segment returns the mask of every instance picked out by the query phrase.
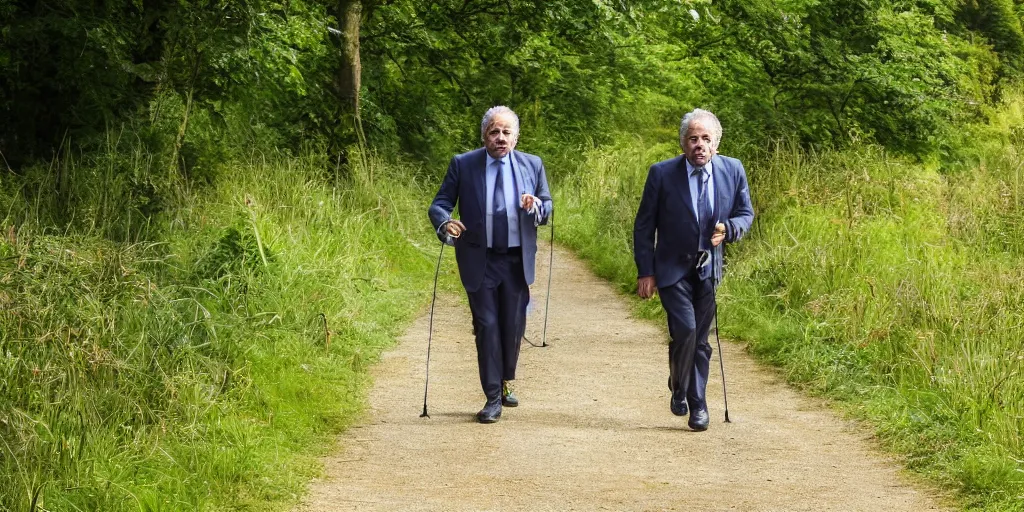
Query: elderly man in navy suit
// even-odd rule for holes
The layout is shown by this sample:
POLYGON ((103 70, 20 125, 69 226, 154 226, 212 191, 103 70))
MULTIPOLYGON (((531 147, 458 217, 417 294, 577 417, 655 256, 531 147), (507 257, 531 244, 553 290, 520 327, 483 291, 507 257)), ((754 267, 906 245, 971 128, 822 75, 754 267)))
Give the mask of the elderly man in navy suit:
POLYGON ((481 124, 481 136, 484 147, 453 157, 440 188, 427 213, 441 241, 454 246, 462 284, 466 290, 472 315, 481 384, 486 398, 485 407, 476 415, 480 423, 494 423, 501 417, 502 406, 515 407, 519 401, 508 384, 515 379, 530 284, 534 282, 537 245, 537 226, 546 223, 552 211, 552 201, 543 164, 539 157, 514 150, 519 134, 519 118, 510 108, 497 106, 486 111, 481 124), (457 203, 461 219, 452 218, 451 214, 457 203))
POLYGON ((657 293, 667 314, 670 337, 668 386, 671 392, 670 409, 677 417, 689 413, 688 426, 697 432, 708 429, 709 418, 705 394, 712 351, 708 336, 715 309, 715 287, 721 276, 722 260, 722 244, 737 241, 749 230, 754 216, 744 169, 739 160, 716 154, 723 130, 716 116, 709 111, 697 109, 683 116, 680 128, 680 144, 684 154, 655 164, 650 167, 634 226, 634 255, 638 273, 638 295, 646 300, 657 293))

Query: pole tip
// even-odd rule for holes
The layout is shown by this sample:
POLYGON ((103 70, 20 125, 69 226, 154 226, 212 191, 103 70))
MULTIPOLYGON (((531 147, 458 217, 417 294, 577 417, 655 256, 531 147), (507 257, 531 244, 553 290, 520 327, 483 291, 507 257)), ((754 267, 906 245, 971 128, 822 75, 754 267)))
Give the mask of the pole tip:
POLYGON ((731 423, 731 420, 730 422, 728 411, 725 411, 725 422, 727 423, 731 423))
POLYGON ((426 417, 427 418, 429 419, 430 417, 427 411, 427 408, 425 404, 423 410, 419 417, 422 418, 426 417))

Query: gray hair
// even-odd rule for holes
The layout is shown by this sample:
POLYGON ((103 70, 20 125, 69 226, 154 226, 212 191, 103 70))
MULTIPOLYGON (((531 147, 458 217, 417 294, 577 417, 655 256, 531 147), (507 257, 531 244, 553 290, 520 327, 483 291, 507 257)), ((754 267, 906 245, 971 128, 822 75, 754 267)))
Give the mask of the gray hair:
POLYGON ((711 111, 698 108, 685 114, 682 119, 679 131, 679 135, 680 145, 683 146, 685 138, 690 126, 693 121, 699 121, 710 131, 712 138, 712 144, 716 150, 721 140, 723 130, 720 121, 711 111))
POLYGON ((519 119, 515 112, 506 106, 500 105, 499 106, 495 106, 487 110, 482 119, 481 126, 481 140, 484 140, 486 136, 486 131, 492 122, 494 117, 500 114, 505 114, 509 115, 513 118, 515 135, 517 137, 519 133, 519 119))

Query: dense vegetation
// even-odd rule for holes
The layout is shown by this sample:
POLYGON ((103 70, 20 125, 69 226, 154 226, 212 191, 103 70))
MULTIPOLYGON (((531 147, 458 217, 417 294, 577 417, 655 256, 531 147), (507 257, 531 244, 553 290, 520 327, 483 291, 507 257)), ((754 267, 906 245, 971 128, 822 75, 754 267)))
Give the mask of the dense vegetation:
POLYGON ((784 136, 809 144, 841 145, 874 140, 888 147, 918 155, 945 147, 951 124, 978 117, 1024 64, 1020 1, 878 0, 629 2, 447 0, 438 2, 340 0, 336 3, 267 0, 150 2, 58 0, 44 3, 1 0, 0 5, 0 112, 0 148, 14 170, 68 147, 96 149, 127 121, 147 151, 172 160, 167 166, 194 178, 210 175, 231 149, 272 146, 294 149, 313 139, 336 155, 361 138, 345 114, 358 104, 359 121, 371 146, 442 159, 477 139, 475 126, 482 110, 498 102, 516 107, 537 139, 606 139, 618 127, 627 128, 638 111, 656 111, 672 124, 683 105, 701 103, 721 113, 735 137, 758 144, 784 136))
POLYGON ((1024 390, 1020 372, 1021 235, 1020 158, 1024 145, 1019 80, 1024 67, 1024 3, 1019 0, 559 1, 416 0, 98 2, 0 0, 0 509, 69 510, 273 508, 299 494, 326 440, 359 411, 365 368, 425 302, 435 246, 422 211, 449 155, 477 145, 479 116, 493 104, 508 104, 523 117, 522 147, 548 160, 568 242, 627 290, 635 284, 628 239, 646 165, 674 153, 680 113, 699 105, 719 113, 727 129, 724 151, 747 160, 758 218, 749 241, 732 249, 722 326, 811 388, 841 400, 851 412, 869 420, 909 465, 959 489, 966 505, 994 510, 1022 509, 1020 421, 1024 390))

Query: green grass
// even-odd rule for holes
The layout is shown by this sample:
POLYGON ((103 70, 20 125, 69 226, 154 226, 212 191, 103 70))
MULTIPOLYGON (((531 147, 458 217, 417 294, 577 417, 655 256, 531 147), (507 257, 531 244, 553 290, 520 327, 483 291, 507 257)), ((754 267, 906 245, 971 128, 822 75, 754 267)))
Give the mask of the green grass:
POLYGON ((60 163, 19 176, 5 175, 0 192, 3 235, 0 248, 0 509, 27 510, 33 504, 45 510, 274 510, 294 501, 321 466, 318 457, 333 446, 333 436, 356 418, 363 407, 368 367, 427 302, 437 247, 426 221, 426 189, 408 177, 418 173, 372 157, 368 168, 355 167, 348 176, 334 176, 334 166, 312 153, 301 158, 256 155, 220 169, 216 182, 191 191, 179 183, 144 195, 132 176, 159 175, 154 163, 138 153, 116 151, 97 159, 60 163), (166 208, 149 223, 138 222, 150 196, 163 197, 166 208))
MULTIPOLYGON (((755 227, 743 242, 728 246, 728 272, 720 292, 722 333, 744 340, 751 354, 779 366, 791 382, 831 399, 845 412, 873 424, 880 439, 912 469, 955 492, 963 507, 974 510, 1024 510, 1024 375, 1024 349, 1020 343, 1024 298, 1024 199, 1020 194, 1022 151, 1020 104, 1008 103, 995 126, 971 128, 988 136, 974 148, 973 164, 946 170, 889 155, 875 146, 809 154, 783 145, 745 157, 756 214, 755 227)), ((556 188, 561 191, 559 238, 591 262, 597 273, 617 283, 624 292, 635 292, 636 275, 631 252, 632 223, 649 164, 679 153, 673 137, 655 144, 633 137, 616 146, 585 151, 579 163, 560 175, 556 188)), ((634 301, 639 315, 664 321, 658 303, 634 301)))

